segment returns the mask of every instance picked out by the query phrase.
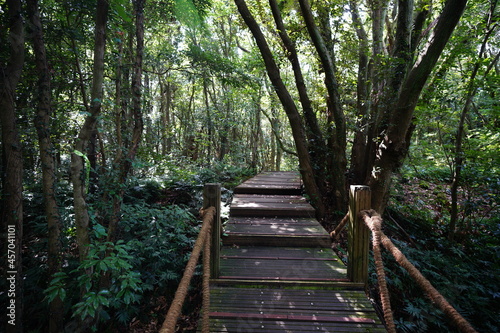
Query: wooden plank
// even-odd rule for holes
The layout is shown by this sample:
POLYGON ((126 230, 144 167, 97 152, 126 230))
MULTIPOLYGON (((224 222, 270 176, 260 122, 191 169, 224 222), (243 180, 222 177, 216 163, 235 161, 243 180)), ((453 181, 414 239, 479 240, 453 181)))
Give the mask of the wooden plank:
POLYGON ((260 257, 272 255, 276 257, 291 258, 297 258, 309 260, 312 259, 327 259, 336 258, 335 252, 328 248, 311 248, 289 247, 260 247, 252 246, 250 247, 241 246, 237 247, 222 247, 221 251, 221 255, 226 256, 237 256, 260 257))
POLYGON ((234 288, 229 287, 221 288, 216 287, 211 289, 211 306, 210 310, 211 324, 210 332, 225 331, 245 331, 252 330, 270 332, 309 332, 316 331, 345 332, 360 331, 383 332, 385 331, 363 291, 347 291, 286 289, 268 288, 261 289, 251 288, 234 288))
MULTIPOLYGON (((226 259, 251 259, 272 260, 302 260, 305 258, 291 257, 272 257, 264 256, 260 257, 252 256, 226 256, 224 255, 220 257, 226 259)), ((338 259, 336 258, 309 258, 306 260, 311 261, 338 261, 338 259)))
POLYGON ((246 286, 250 286, 254 288, 261 288, 264 286, 275 286, 281 288, 294 288, 309 289, 310 288, 326 290, 364 290, 364 284, 360 283, 356 283, 349 281, 314 281, 292 280, 272 280, 260 279, 257 281, 254 279, 240 279, 233 278, 229 279, 212 279, 211 284, 215 286, 233 286, 235 285, 239 287, 246 286))
POLYGON ((244 182, 235 188, 234 193, 261 194, 287 194, 291 195, 296 194, 301 194, 302 190, 302 184, 299 173, 294 172, 265 172, 267 173, 262 173, 244 182))
POLYGON ((259 195, 254 198, 250 195, 243 196, 236 194, 233 199, 230 210, 231 216, 258 216, 262 217, 269 216, 281 216, 314 217, 315 213, 315 209, 303 199, 296 196, 267 196, 259 195))
POLYGON ((243 202, 239 201, 241 202, 236 202, 231 204, 231 214, 235 209, 244 208, 251 208, 256 210, 277 209, 285 209, 297 211, 302 210, 310 212, 314 212, 314 208, 309 204, 305 202, 296 203, 286 202, 243 202))
POLYGON ((290 217, 283 218, 275 217, 239 217, 231 216, 227 222, 227 225, 233 224, 238 225, 277 225, 290 226, 295 225, 312 226, 316 226, 320 225, 318 221, 314 218, 310 218, 298 217, 300 218, 290 217))
POLYGON ((330 316, 303 315, 271 314, 254 314, 246 313, 224 312, 210 312, 209 315, 213 318, 234 318, 269 319, 274 319, 292 321, 308 322, 329 323, 339 322, 360 323, 370 323, 374 324, 376 321, 370 318, 330 316))
POLYGON ((319 332, 334 332, 338 333, 345 332, 386 332, 384 328, 374 324, 360 324, 332 323, 305 323, 290 321, 279 321, 245 320, 241 318, 232 320, 226 319, 225 320, 215 319, 210 327, 210 332, 216 333, 217 332, 288 332, 301 333, 318 331, 319 332))
POLYGON ((259 194, 287 194, 294 195, 301 194, 302 190, 300 186, 291 187, 287 187, 276 185, 255 185, 247 184, 249 185, 242 184, 234 189, 234 193, 259 194))
POLYGON ((242 194, 235 194, 232 199, 232 203, 239 202, 273 202, 280 203, 278 202, 287 203, 302 203, 307 202, 305 198, 301 196, 293 195, 276 195, 242 194))
POLYGON ((320 236, 329 234, 319 225, 299 225, 277 224, 254 225, 240 224, 228 224, 225 229, 226 233, 234 233, 247 234, 260 235, 264 234, 269 235, 316 235, 320 236))
POLYGON ((286 180, 292 182, 301 182, 301 177, 299 173, 295 172, 263 172, 251 178, 247 179, 247 181, 251 180, 260 179, 275 179, 286 180))
POLYGON ((241 233, 229 233, 222 237, 223 245, 230 246, 234 245, 245 246, 274 246, 278 247, 287 246, 328 248, 331 246, 331 240, 329 236, 307 235, 267 235, 263 234, 259 235, 252 235, 241 233))
POLYGON ((333 261, 308 261, 301 259, 283 259, 273 260, 254 258, 221 258, 220 269, 220 277, 234 277, 240 279, 251 279, 249 278, 270 279, 299 280, 333 281, 341 279, 346 280, 346 268, 341 262, 333 261))
MULTIPOLYGON (((260 309, 264 306, 268 307, 272 305, 274 310, 284 309, 289 310, 295 310, 294 314, 303 313, 320 313, 317 311, 322 311, 320 315, 325 315, 331 311, 348 311, 355 310, 361 312, 367 312, 373 314, 374 310, 363 291, 350 291, 314 290, 284 289, 269 288, 265 289, 225 287, 227 288, 216 287, 211 289, 212 311, 232 307, 235 309, 239 308, 260 309)), ((357 316, 354 312, 350 316, 357 316)))
POLYGON ((230 216, 248 216, 271 217, 283 217, 287 216, 294 217, 315 217, 315 211, 312 207, 308 206, 292 206, 285 204, 272 204, 268 205, 262 204, 256 204, 252 205, 248 205, 232 206, 230 212, 230 216))

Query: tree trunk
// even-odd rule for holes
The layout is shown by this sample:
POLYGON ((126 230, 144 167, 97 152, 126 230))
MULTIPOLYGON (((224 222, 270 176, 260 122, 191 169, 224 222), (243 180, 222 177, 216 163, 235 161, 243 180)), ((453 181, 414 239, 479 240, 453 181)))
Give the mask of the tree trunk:
POLYGON ((132 169, 132 164, 135 159, 142 135, 143 129, 142 104, 142 73, 144 46, 144 6, 145 0, 134 0, 136 21, 136 54, 134 64, 134 74, 132 78, 132 113, 134 126, 132 132, 132 139, 126 157, 116 161, 115 165, 120 165, 119 177, 116 185, 121 187, 118 195, 113 196, 112 215, 109 222, 107 240, 110 241, 115 241, 118 224, 121 218, 121 205, 125 191, 124 185, 132 169))
MULTIPOLYGON (((90 115, 86 118, 75 142, 75 151, 85 155, 91 135, 96 125, 98 117, 100 113, 103 94, 102 92, 104 75, 104 59, 106 43, 106 28, 109 6, 108 0, 98 0, 97 5, 97 14, 95 32, 94 61, 90 108, 90 115)), ((80 261, 85 260, 88 254, 89 236, 89 227, 90 219, 86 200, 85 169, 84 159, 75 153, 71 154, 71 179, 73 186, 73 193, 75 216, 76 236, 80 261)))
POLYGON ((349 180, 350 184, 357 185, 364 184, 366 177, 365 172, 367 140, 367 127, 370 110, 371 102, 369 98, 370 85, 369 80, 368 38, 361 21, 356 1, 350 0, 350 9, 353 23, 356 29, 357 36, 359 41, 358 52, 358 65, 357 88, 357 103, 358 119, 356 119, 356 126, 353 144, 351 151, 351 163, 349 173, 349 180))
POLYGON ((345 173, 347 166, 346 151, 347 139, 346 122, 344 113, 342 108, 336 75, 334 60, 315 22, 308 0, 299 0, 301 11, 309 34, 321 61, 322 67, 325 73, 325 84, 328 94, 329 109, 331 109, 332 113, 331 117, 334 121, 334 126, 329 126, 333 132, 330 137, 331 160, 330 161, 331 166, 327 173, 332 176, 335 201, 335 210, 345 211, 347 207, 347 187, 345 173))
POLYGON ((400 167, 407 154, 413 127, 412 120, 414 110, 426 81, 435 65, 463 12, 467 1, 463 0, 448 0, 435 27, 433 36, 425 49, 403 82, 396 102, 392 108, 387 133, 376 149, 377 154, 369 182, 372 189, 372 207, 382 215, 388 199, 392 173, 400 167))
POLYGON ((327 148, 309 97, 300 65, 297 51, 294 43, 287 34, 285 26, 282 19, 280 10, 276 0, 269 0, 270 5, 276 25, 277 30, 285 48, 294 73, 296 85, 303 111, 306 128, 305 132, 308 139, 311 159, 316 171, 315 175, 316 183, 322 192, 323 183, 325 179, 325 167, 327 152, 327 148))
POLYGON ((274 59, 271 51, 259 26, 248 9, 244 0, 235 0, 236 5, 246 24, 252 33, 258 46, 266 66, 267 73, 278 97, 288 117, 290 124, 300 164, 300 170, 306 191, 315 207, 319 217, 324 215, 325 209, 322 196, 316 183, 314 178, 314 174, 304 133, 301 118, 293 99, 282 80, 279 69, 274 59))
POLYGON ((23 277, 22 262, 23 218, 23 180, 23 172, 22 145, 18 133, 16 113, 16 87, 20 79, 24 63, 25 48, 24 43, 25 38, 22 14, 21 0, 7 0, 8 30, 10 44, 3 47, 9 47, 9 57, 6 62, 1 64, 0 89, 0 115, 4 162, 3 186, 2 231, 6 235, 6 241, 2 240, 3 246, 3 253, 7 254, 4 266, 7 275, 6 279, 10 286, 7 294, 9 307, 13 305, 13 310, 4 310, 4 314, 7 318, 6 332, 23 332, 23 277))
MULTIPOLYGON (((38 81, 37 112, 34 121, 38 136, 40 153, 40 157, 42 168, 42 178, 45 213, 47 221, 48 233, 48 272, 50 277, 61 271, 62 259, 60 241, 60 216, 56 199, 56 172, 54 151, 54 147, 51 138, 51 132, 50 119, 52 111, 52 105, 50 73, 47 60, 42 28, 40 17, 38 0, 28 0, 27 2, 31 25, 31 35, 33 42, 33 46, 35 57, 35 62, 39 77, 38 81)), ((57 296, 49 305, 49 332, 57 333, 63 330, 64 307, 61 299, 57 296)))
POLYGON ((467 91, 467 95, 464 106, 462 110, 455 140, 454 163, 454 167, 453 178, 451 186, 451 200, 450 223, 448 229, 448 240, 453 241, 457 225, 458 217, 458 191, 461 180, 461 172, 463 167, 464 157, 462 146, 463 138, 465 134, 465 120, 473 101, 476 91, 475 86, 475 82, 480 66, 484 62, 483 58, 485 53, 488 40, 495 30, 496 26, 492 27, 489 18, 493 17, 494 7, 493 5, 490 13, 487 14, 486 19, 488 27, 488 31, 485 35, 478 55, 478 60, 475 64, 468 83, 467 91))

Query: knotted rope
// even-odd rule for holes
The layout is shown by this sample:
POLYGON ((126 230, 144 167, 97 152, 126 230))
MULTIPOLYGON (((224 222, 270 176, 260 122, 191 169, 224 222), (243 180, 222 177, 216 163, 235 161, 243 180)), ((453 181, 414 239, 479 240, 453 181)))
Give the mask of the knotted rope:
POLYGON ((378 214, 367 219, 366 213, 361 212, 363 218, 365 223, 371 231, 373 235, 373 250, 377 276, 380 292, 383 313, 387 328, 389 333, 396 333, 396 331, 390 301, 389 292, 387 286, 380 246, 381 242, 382 231, 381 230, 382 220, 378 214))
MULTIPOLYGON (((182 307, 188 290, 191 279, 195 271, 198 260, 205 243, 210 243, 209 234, 215 214, 215 207, 210 207, 201 211, 203 218, 203 224, 197 239, 194 245, 192 253, 185 269, 184 273, 166 317, 159 332, 160 333, 174 333, 178 317, 180 316, 182 307)), ((206 308, 204 312, 209 312, 206 308)))
MULTIPOLYGON (((398 264, 407 270, 409 274, 424 291, 429 298, 437 305, 440 310, 444 312, 455 326, 462 332, 467 333, 478 333, 456 310, 432 285, 392 242, 382 231, 380 231, 381 243, 393 256, 398 264)), ((374 218, 382 221, 380 216, 375 210, 361 211, 360 214, 367 225, 371 224, 374 218)))
MULTIPOLYGON (((212 222, 210 227, 207 232, 207 237, 204 244, 203 255, 203 280, 202 291, 203 295, 202 306, 203 311, 202 318, 202 333, 210 333, 209 326, 210 292, 210 286, 209 288, 210 280, 210 264, 211 244, 212 222)), ((212 218, 213 221, 213 215, 212 218)))

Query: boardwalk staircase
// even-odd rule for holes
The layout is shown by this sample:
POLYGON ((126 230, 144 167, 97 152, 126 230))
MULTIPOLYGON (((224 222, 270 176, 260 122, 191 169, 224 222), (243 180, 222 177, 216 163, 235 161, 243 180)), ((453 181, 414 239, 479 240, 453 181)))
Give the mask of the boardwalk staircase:
POLYGON ((355 283, 348 279, 345 265, 339 260, 331 249, 331 238, 315 218, 315 211, 302 195, 302 188, 299 174, 292 172, 264 172, 238 186, 231 205, 229 220, 225 226, 220 251, 220 269, 210 283, 210 332, 386 332, 365 294, 363 283, 355 283))

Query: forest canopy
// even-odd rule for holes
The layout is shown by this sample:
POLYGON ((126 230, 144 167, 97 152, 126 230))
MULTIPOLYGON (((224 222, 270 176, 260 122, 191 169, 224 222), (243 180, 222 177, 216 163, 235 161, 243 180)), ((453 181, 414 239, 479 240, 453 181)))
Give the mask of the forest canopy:
MULTIPOLYGON (((498 332, 498 269, 500 178, 500 40, 498 0, 372 0, 366 1, 342 0, 68 0, 0 0, 0 82, 2 234, 16 244, 14 254, 8 257, 8 242, 3 242, 2 256, 16 276, 17 330, 61 332, 75 327, 133 331, 133 325, 155 326, 172 294, 198 229, 195 214, 200 202, 200 186, 205 182, 221 181, 228 191, 240 181, 262 170, 300 170, 306 194, 326 228, 333 228, 347 209, 347 187, 354 184, 371 185, 373 208, 402 223, 392 231, 410 239, 408 256, 436 258, 425 270, 436 273, 446 261, 444 255, 431 252, 437 249, 471 257, 471 269, 489 286, 460 284, 456 288, 468 289, 475 303, 462 306, 468 317, 486 331, 498 332), (482 315, 473 311, 474 304, 486 307, 482 315)), ((419 297, 405 303, 397 326, 404 332, 417 332, 438 327, 441 314, 421 308, 419 297)), ((390 286, 411 300, 403 291, 405 278, 396 277, 390 286)), ((0 300, 9 297, 1 281, 0 300)), ((457 282, 459 273, 439 283, 457 282)), ((450 296, 458 298, 459 290, 449 290, 450 296)))

